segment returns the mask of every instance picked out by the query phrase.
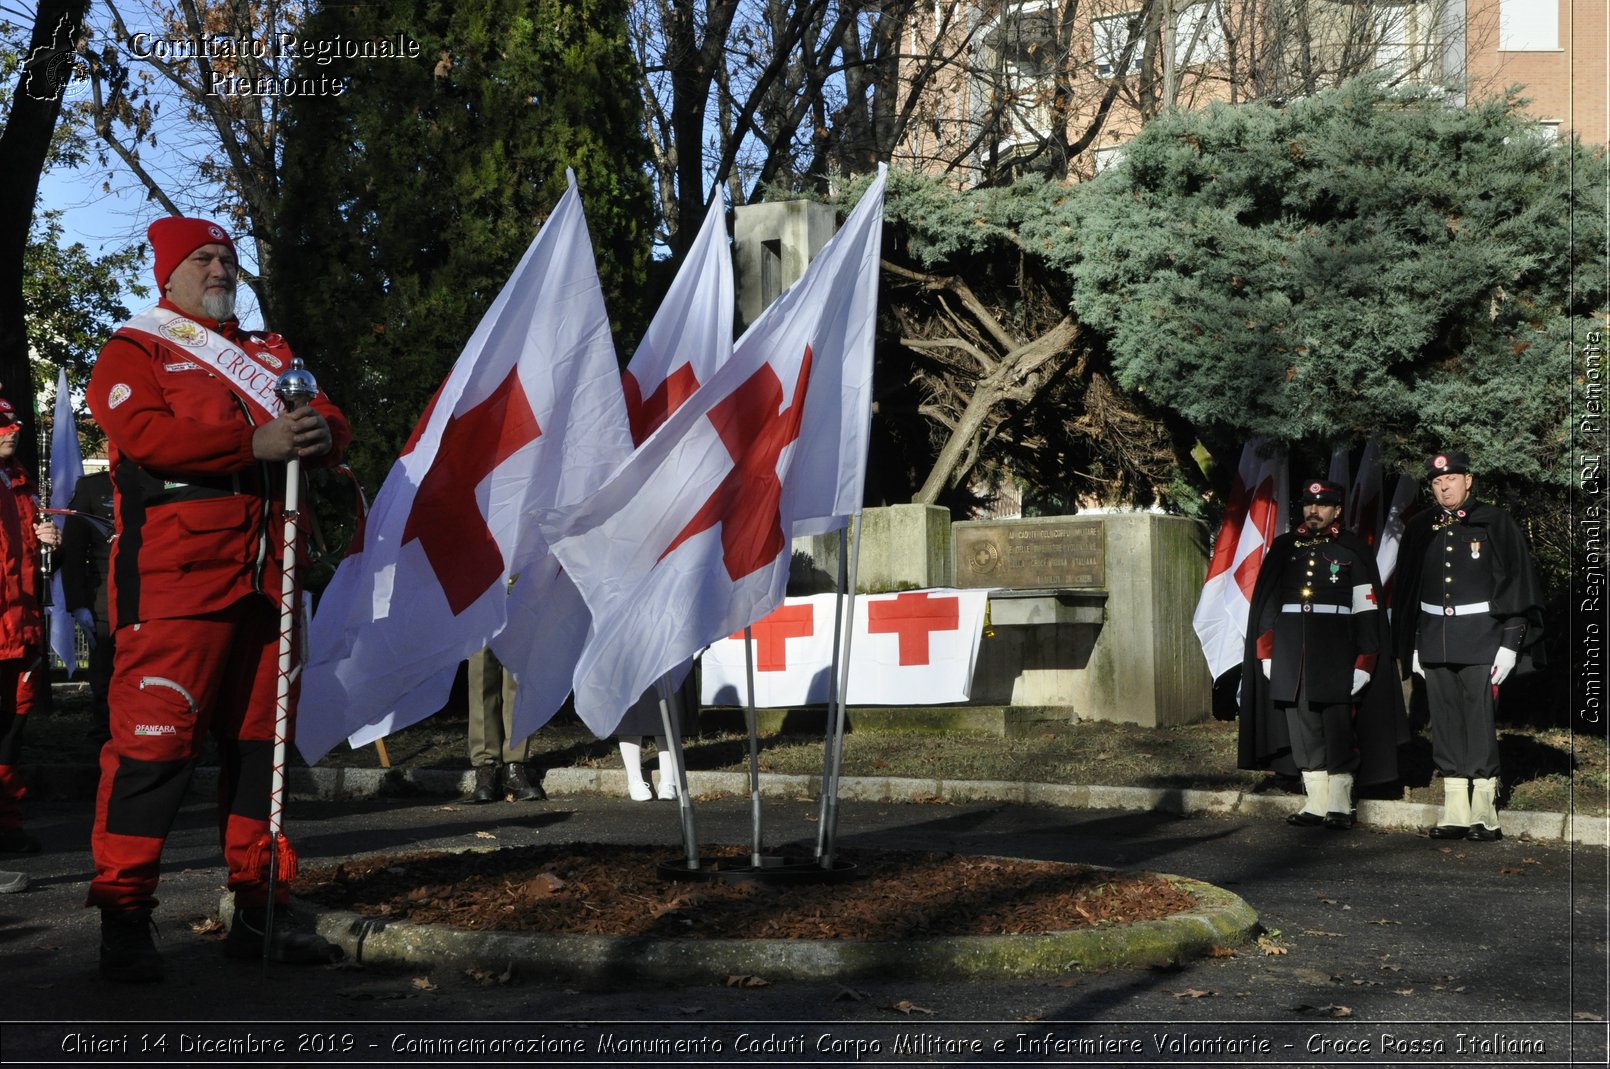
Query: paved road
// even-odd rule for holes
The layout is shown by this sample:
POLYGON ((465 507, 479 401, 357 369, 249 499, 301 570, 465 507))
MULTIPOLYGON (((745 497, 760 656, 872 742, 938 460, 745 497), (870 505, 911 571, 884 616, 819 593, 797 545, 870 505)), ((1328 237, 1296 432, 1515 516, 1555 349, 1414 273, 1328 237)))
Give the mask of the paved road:
MULTIPOLYGON (((217 909, 222 867, 209 805, 187 804, 170 841, 159 915, 169 977, 162 985, 108 985, 95 975, 97 915, 80 907, 90 868, 86 801, 32 804, 30 825, 46 843, 43 854, 3 860, 35 877, 30 893, 0 897, 0 964, 6 977, 0 1061, 87 1064, 577 1064, 1101 1064, 1604 1064, 1606 1060, 1606 849, 1515 840, 1450 848, 1407 832, 1301 832, 1276 820, 996 805, 845 803, 840 825, 844 845, 943 849, 1149 869, 1206 879, 1246 898, 1288 953, 1269 957, 1254 947, 1177 969, 1119 970, 1036 983, 970 983, 937 976, 924 981, 811 984, 576 990, 535 979, 483 986, 468 977, 421 969, 275 968, 223 960, 216 939, 189 929, 217 909)), ((522 805, 465 808, 434 799, 291 803, 290 827, 307 862, 373 852, 486 844, 485 830, 507 845, 560 841, 677 843, 674 807, 593 796, 522 805)), ((747 842, 747 802, 734 799, 699 803, 702 841, 747 842)), ((815 839, 813 803, 768 802, 768 842, 815 839)))

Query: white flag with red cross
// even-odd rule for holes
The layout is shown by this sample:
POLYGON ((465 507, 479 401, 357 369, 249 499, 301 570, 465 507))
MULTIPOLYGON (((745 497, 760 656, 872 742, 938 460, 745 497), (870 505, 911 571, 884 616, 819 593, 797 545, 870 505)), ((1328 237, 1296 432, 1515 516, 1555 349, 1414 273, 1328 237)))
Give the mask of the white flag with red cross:
POLYGON ((572 182, 465 347, 381 488, 361 535, 326 590, 310 627, 311 658, 303 674, 296 742, 306 760, 315 761, 343 738, 361 744, 411 724, 445 705, 459 661, 489 644, 518 679, 515 733, 534 731, 562 702, 587 629, 586 605, 550 555, 532 516, 536 510, 581 499, 597 488, 631 448, 616 358, 580 198, 572 182))
POLYGON ((846 347, 870 338, 875 307, 882 199, 882 177, 866 191, 854 212, 794 285, 774 301, 738 343, 732 356, 660 426, 593 496, 573 506, 547 509, 538 516, 544 534, 591 609, 594 628, 574 674, 576 712, 597 736, 611 734, 625 710, 656 678, 713 642, 764 616, 782 602, 789 564, 798 508, 836 509, 846 428, 865 417, 834 410, 842 403, 846 347), (830 398, 817 417, 808 418, 808 401, 819 387, 830 398))
POLYGON ((1264 555, 1275 538, 1287 530, 1289 501, 1287 462, 1283 451, 1275 450, 1264 456, 1265 442, 1259 437, 1244 447, 1193 622, 1213 678, 1242 663, 1251 596, 1264 555))
MULTIPOLYGON (((989 592, 983 590, 933 589, 857 597, 855 605, 854 631, 846 702, 858 705, 929 705, 968 701, 989 592)), ((750 628, 754 650, 756 706, 777 707, 826 703, 831 691, 832 639, 836 594, 792 597, 750 628)), ((747 672, 742 631, 712 644, 701 657, 701 691, 706 704, 747 705, 747 672)))
MULTIPOLYGON (((764 708, 826 703, 831 691, 833 620, 837 595, 831 593, 787 598, 783 604, 750 626, 756 705, 764 708)), ((741 629, 713 643, 701 654, 701 699, 707 705, 748 705, 748 667, 743 633, 741 629)))
POLYGON ((679 271, 621 377, 634 446, 642 443, 731 356, 733 345, 734 282, 723 203, 718 195, 713 201, 679 271))
POLYGON ((1412 514, 1419 488, 1419 480, 1409 474, 1400 474, 1395 482, 1394 491, 1383 521, 1380 539, 1376 547, 1377 564, 1381 579, 1383 591, 1390 592, 1399 552, 1401 540, 1405 530, 1407 517, 1412 514))

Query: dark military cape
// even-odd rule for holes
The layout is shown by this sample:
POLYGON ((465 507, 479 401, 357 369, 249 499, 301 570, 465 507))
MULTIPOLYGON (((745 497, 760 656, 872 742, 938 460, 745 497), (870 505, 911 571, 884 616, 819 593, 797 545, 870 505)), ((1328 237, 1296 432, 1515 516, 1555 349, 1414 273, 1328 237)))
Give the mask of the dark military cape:
MULTIPOLYGON (((1299 774, 1291 753, 1291 744, 1284 710, 1275 708, 1258 658, 1256 626, 1270 598, 1280 596, 1279 569, 1261 567, 1251 598, 1243 663, 1238 768, 1267 769, 1289 777, 1299 774)), ((1398 747, 1409 741, 1410 732, 1394 657, 1387 614, 1383 609, 1376 612, 1378 654, 1371 681, 1354 705, 1354 731, 1361 759, 1354 779, 1359 786, 1398 780, 1398 747)), ((1343 530, 1335 541, 1354 553, 1367 568, 1364 578, 1380 591, 1381 587, 1373 549, 1355 533, 1343 530)), ((1290 545, 1301 533, 1300 529, 1278 537, 1263 560, 1288 560, 1290 545)))
MULTIPOLYGON (((1461 524, 1484 529, 1495 552, 1494 572, 1495 586, 1489 598, 1490 614, 1501 621, 1523 616, 1527 623, 1517 672, 1543 665, 1543 593, 1523 533, 1511 517, 1499 507, 1471 500, 1466 503, 1461 524)), ((1421 584, 1427 548, 1433 535, 1433 523, 1444 510, 1436 505, 1418 512, 1406 524, 1391 596, 1394 649, 1404 679, 1409 676, 1419 623, 1421 584)))

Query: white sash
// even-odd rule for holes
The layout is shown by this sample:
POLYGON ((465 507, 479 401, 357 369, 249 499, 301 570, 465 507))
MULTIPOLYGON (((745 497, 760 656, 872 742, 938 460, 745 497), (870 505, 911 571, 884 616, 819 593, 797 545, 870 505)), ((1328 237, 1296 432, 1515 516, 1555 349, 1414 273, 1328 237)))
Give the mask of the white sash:
POLYGON ((119 329, 148 336, 167 344, 180 347, 190 356, 214 371, 258 414, 268 421, 276 417, 282 408, 274 388, 283 366, 272 353, 261 351, 249 354, 227 339, 184 314, 153 305, 133 317, 119 329))

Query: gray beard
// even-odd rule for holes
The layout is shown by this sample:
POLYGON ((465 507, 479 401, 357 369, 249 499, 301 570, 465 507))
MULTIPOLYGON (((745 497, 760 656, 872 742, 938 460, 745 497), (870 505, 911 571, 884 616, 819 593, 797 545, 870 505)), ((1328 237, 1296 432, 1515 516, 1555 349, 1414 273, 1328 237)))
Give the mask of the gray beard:
POLYGON ((202 308, 211 319, 222 321, 230 318, 234 315, 235 301, 235 295, 233 291, 223 293, 205 293, 201 299, 202 308))

